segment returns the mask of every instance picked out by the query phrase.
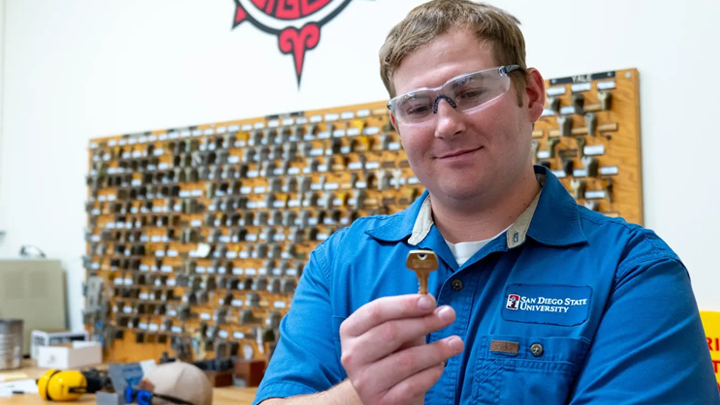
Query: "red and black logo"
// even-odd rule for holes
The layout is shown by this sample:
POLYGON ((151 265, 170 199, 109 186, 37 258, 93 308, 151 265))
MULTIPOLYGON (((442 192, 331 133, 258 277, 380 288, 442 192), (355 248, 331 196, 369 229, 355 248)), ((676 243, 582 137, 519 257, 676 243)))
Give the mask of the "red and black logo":
POLYGON ((293 55, 298 85, 300 84, 306 52, 315 48, 320 40, 320 28, 337 16, 352 0, 234 0, 237 7, 234 20, 233 29, 245 21, 248 21, 261 30, 278 36, 278 43, 280 51, 284 54, 289 54, 293 55))

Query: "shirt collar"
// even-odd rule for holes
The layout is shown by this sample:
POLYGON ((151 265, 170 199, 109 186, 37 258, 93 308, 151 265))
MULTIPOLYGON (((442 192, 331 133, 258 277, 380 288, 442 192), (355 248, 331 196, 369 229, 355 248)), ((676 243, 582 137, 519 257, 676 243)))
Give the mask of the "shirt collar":
MULTIPOLYGON (((514 248, 523 244, 528 236, 541 243, 553 246, 565 246, 582 243, 587 241, 580 224, 578 206, 561 182, 547 168, 540 166, 534 166, 536 176, 541 185, 542 190, 509 229, 506 235, 508 248, 514 248)), ((377 228, 366 230, 367 234, 377 239, 385 241, 398 241, 408 238, 408 244, 416 246, 425 239, 434 224, 432 214, 429 194, 427 190, 407 209, 393 215, 384 225, 377 228)))

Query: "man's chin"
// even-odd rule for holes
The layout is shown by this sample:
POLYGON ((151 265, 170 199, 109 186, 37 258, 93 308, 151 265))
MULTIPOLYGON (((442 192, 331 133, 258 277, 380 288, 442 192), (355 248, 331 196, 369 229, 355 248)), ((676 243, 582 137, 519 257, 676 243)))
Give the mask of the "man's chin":
POLYGON ((477 179, 467 179, 463 184, 454 179, 456 181, 439 183, 434 194, 439 194, 443 196, 443 199, 458 201, 465 201, 469 202, 475 200, 482 195, 482 190, 483 188, 477 179))

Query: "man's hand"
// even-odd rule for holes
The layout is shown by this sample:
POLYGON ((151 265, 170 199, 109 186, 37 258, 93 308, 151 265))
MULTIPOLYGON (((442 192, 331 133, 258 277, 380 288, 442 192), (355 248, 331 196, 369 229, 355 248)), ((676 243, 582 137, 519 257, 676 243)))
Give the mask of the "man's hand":
POLYGON ((460 337, 452 336, 428 345, 424 342, 426 335, 446 327, 455 320, 455 311, 447 305, 436 309, 436 301, 431 295, 412 295, 380 298, 365 305, 352 314, 340 327, 342 351, 341 361, 353 386, 363 403, 377 405, 412 405, 424 403, 424 395, 440 378, 444 369, 444 361, 462 352, 464 345, 460 337))

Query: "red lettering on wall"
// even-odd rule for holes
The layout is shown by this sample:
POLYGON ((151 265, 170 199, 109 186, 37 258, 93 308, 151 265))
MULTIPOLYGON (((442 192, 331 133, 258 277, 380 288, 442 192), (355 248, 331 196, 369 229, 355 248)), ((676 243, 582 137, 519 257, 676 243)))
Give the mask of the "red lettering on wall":
POLYGON ((281 19, 297 19, 301 17, 299 0, 281 0, 279 4, 276 16, 281 19))
POLYGON ((713 360, 714 371, 717 375, 718 371, 718 367, 720 364, 720 360, 713 360))
POLYGON ((266 6, 265 5, 265 10, 266 14, 270 15, 274 15, 275 1, 276 0, 268 0, 266 6))
POLYGON ((253 3, 257 8, 262 10, 265 7, 267 0, 251 0, 253 3))
POLYGON ((302 0, 301 4, 302 12, 302 16, 307 16, 319 10, 328 4, 332 0, 302 0))

